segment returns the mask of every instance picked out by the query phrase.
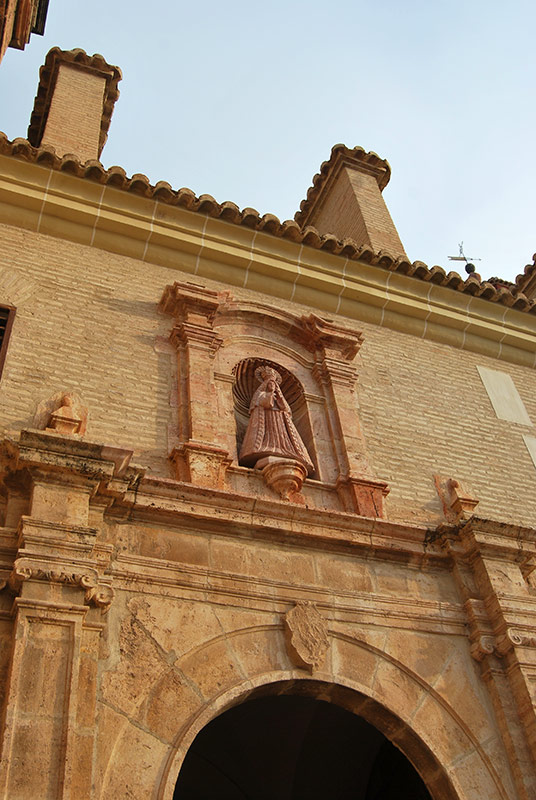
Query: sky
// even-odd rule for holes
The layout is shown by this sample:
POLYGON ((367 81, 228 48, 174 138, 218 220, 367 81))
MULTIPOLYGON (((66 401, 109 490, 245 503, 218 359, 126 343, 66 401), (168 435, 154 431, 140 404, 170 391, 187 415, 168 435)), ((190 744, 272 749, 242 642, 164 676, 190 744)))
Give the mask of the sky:
POLYGON ((34 35, 24 51, 9 49, 0 67, 0 128, 10 139, 26 135, 41 66, 50 47, 82 48, 90 54, 99 53, 124 72, 107 143, 101 158, 105 166, 120 165, 130 174, 145 173, 151 181, 166 180, 176 189, 184 187, 285 219, 292 219, 314 176, 336 142, 372 150, 391 163, 392 178, 383 194, 409 258, 463 272, 463 265, 449 262, 461 242, 483 278, 498 276, 514 281, 535 252, 536 168, 535 149, 536 5, 532 0, 465 0, 329 0, 292 0, 257 3, 235 0, 189 3, 173 0, 51 0, 44 37, 34 35))

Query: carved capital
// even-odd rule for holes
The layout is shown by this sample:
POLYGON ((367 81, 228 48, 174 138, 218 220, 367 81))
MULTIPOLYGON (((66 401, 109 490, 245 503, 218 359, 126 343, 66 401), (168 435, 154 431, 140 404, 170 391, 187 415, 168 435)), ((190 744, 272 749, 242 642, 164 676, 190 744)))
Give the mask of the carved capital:
POLYGON ((292 609, 287 612, 284 619, 287 649, 291 659, 297 666, 311 670, 317 669, 323 664, 329 645, 328 629, 326 621, 312 602, 306 601, 298 601, 292 609))
POLYGON ((107 613, 112 602, 113 602, 115 595, 114 589, 110 585, 104 584, 98 584, 93 586, 88 586, 86 589, 84 601, 87 605, 92 605, 101 608, 102 613, 107 613))
POLYGON ((21 557, 16 560, 9 579, 10 587, 18 591, 24 581, 33 580, 84 587, 97 581, 97 570, 86 569, 82 570, 70 569, 68 565, 60 564, 51 564, 46 561, 39 561, 33 558, 27 558, 21 557))
POLYGON ((209 327, 188 322, 179 322, 172 330, 170 336, 170 340, 175 347, 179 349, 185 346, 200 348, 209 352, 213 357, 223 342, 223 338, 209 327))
POLYGON ((84 602, 88 605, 93 605, 99 607, 106 612, 114 598, 114 590, 109 584, 99 584, 98 570, 89 568, 81 570, 70 569, 68 565, 51 565, 46 562, 41 562, 28 558, 18 558, 15 563, 8 582, 11 589, 18 592, 24 582, 29 580, 68 585, 81 588, 85 591, 84 602))
POLYGON ((307 345, 310 350, 319 351, 323 356, 350 361, 354 359, 364 339, 361 333, 348 330, 328 320, 318 317, 314 313, 301 318, 303 343, 307 345))
POLYGON ((199 325, 206 327, 211 327, 217 310, 220 304, 220 297, 218 293, 202 286, 186 283, 176 282, 172 285, 168 285, 165 289, 159 304, 160 310, 173 316, 179 322, 195 322, 199 325))
POLYGON ((508 628, 503 635, 497 638, 496 649, 498 655, 505 655, 516 647, 532 647, 536 646, 536 635, 531 634, 521 630, 512 628, 508 628))
POLYGON ((495 640, 493 636, 489 635, 482 635, 484 636, 479 636, 472 642, 470 650, 472 656, 476 661, 480 662, 488 656, 493 655, 495 648, 495 640))
POLYGON ((357 370, 353 364, 335 359, 325 356, 314 364, 312 371, 314 377, 319 385, 338 385, 353 389, 357 380, 358 375, 357 370))

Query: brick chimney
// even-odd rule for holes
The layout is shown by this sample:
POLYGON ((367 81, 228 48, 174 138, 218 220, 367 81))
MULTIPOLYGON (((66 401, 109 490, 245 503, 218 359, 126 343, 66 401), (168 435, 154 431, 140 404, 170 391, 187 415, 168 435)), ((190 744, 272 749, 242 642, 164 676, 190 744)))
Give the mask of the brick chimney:
POLYGON ((333 147, 330 159, 322 164, 320 171, 313 180, 313 184, 294 218, 302 228, 308 225, 315 226, 321 234, 333 234, 340 239, 351 238, 360 246, 366 245, 375 251, 388 251, 392 256, 408 259, 381 193, 390 180, 390 165, 373 152, 366 153, 361 147, 350 149, 340 143, 333 147))
POLYGON ((106 140, 114 105, 119 93, 117 85, 122 76, 119 68, 108 64, 101 55, 88 56, 82 49, 63 51, 55 47, 50 50, 40 71, 40 80, 28 131, 28 139, 33 146, 49 145, 54 147, 59 156, 69 153, 78 156, 82 162, 92 159, 99 159, 106 140))

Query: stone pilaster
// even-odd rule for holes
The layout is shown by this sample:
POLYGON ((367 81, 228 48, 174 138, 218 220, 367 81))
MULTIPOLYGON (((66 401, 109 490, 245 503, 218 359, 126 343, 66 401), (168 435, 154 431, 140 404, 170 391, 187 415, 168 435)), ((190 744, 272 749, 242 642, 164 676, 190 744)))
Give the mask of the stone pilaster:
POLYGON ((22 431, 19 442, 8 442, 4 449, 9 455, 9 487, 13 502, 11 517, 14 521, 16 508, 28 510, 18 521, 16 552, 6 591, 13 592, 14 641, 6 698, 0 774, 0 795, 15 800, 31 797, 88 800, 91 796, 99 642, 114 595, 111 579, 105 574, 105 559, 96 546, 98 530, 89 524, 90 499, 100 489, 108 490, 123 479, 117 473, 117 450, 83 442, 79 438, 38 431, 22 431))
POLYGON ((337 489, 346 510, 365 516, 383 517, 383 499, 390 492, 387 484, 374 478, 370 473, 365 443, 359 422, 355 389, 357 370, 353 362, 363 340, 362 336, 339 327, 314 315, 302 319, 303 326, 309 339, 309 345, 315 354, 314 375, 326 394, 328 421, 339 469, 337 489))
POLYGON ((213 328, 213 322, 220 303, 218 293, 200 287, 176 283, 167 287, 160 303, 161 310, 172 315, 175 321, 170 338, 177 350, 178 358, 179 432, 180 444, 170 455, 178 479, 214 488, 223 487, 226 468, 231 462, 228 452, 218 445, 218 431, 217 402, 214 375, 214 357, 223 340, 213 328))
POLYGON ((441 531, 443 542, 453 558, 454 568, 453 573, 463 599, 467 617, 471 654, 478 663, 492 700, 503 739, 508 752, 520 797, 527 800, 536 796, 536 593, 528 584, 523 574, 525 565, 531 561, 536 550, 534 531, 474 517, 459 526, 445 526, 441 531))

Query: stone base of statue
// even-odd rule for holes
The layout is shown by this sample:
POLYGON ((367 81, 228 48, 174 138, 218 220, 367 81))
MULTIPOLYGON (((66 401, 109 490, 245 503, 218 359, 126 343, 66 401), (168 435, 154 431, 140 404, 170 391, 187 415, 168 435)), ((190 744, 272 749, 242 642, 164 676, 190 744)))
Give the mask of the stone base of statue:
POLYGON ((275 456, 269 456, 260 459, 255 465, 255 468, 261 471, 266 484, 273 490, 280 495, 281 499, 304 504, 304 498, 300 494, 303 483, 307 475, 307 468, 297 460, 275 456))

